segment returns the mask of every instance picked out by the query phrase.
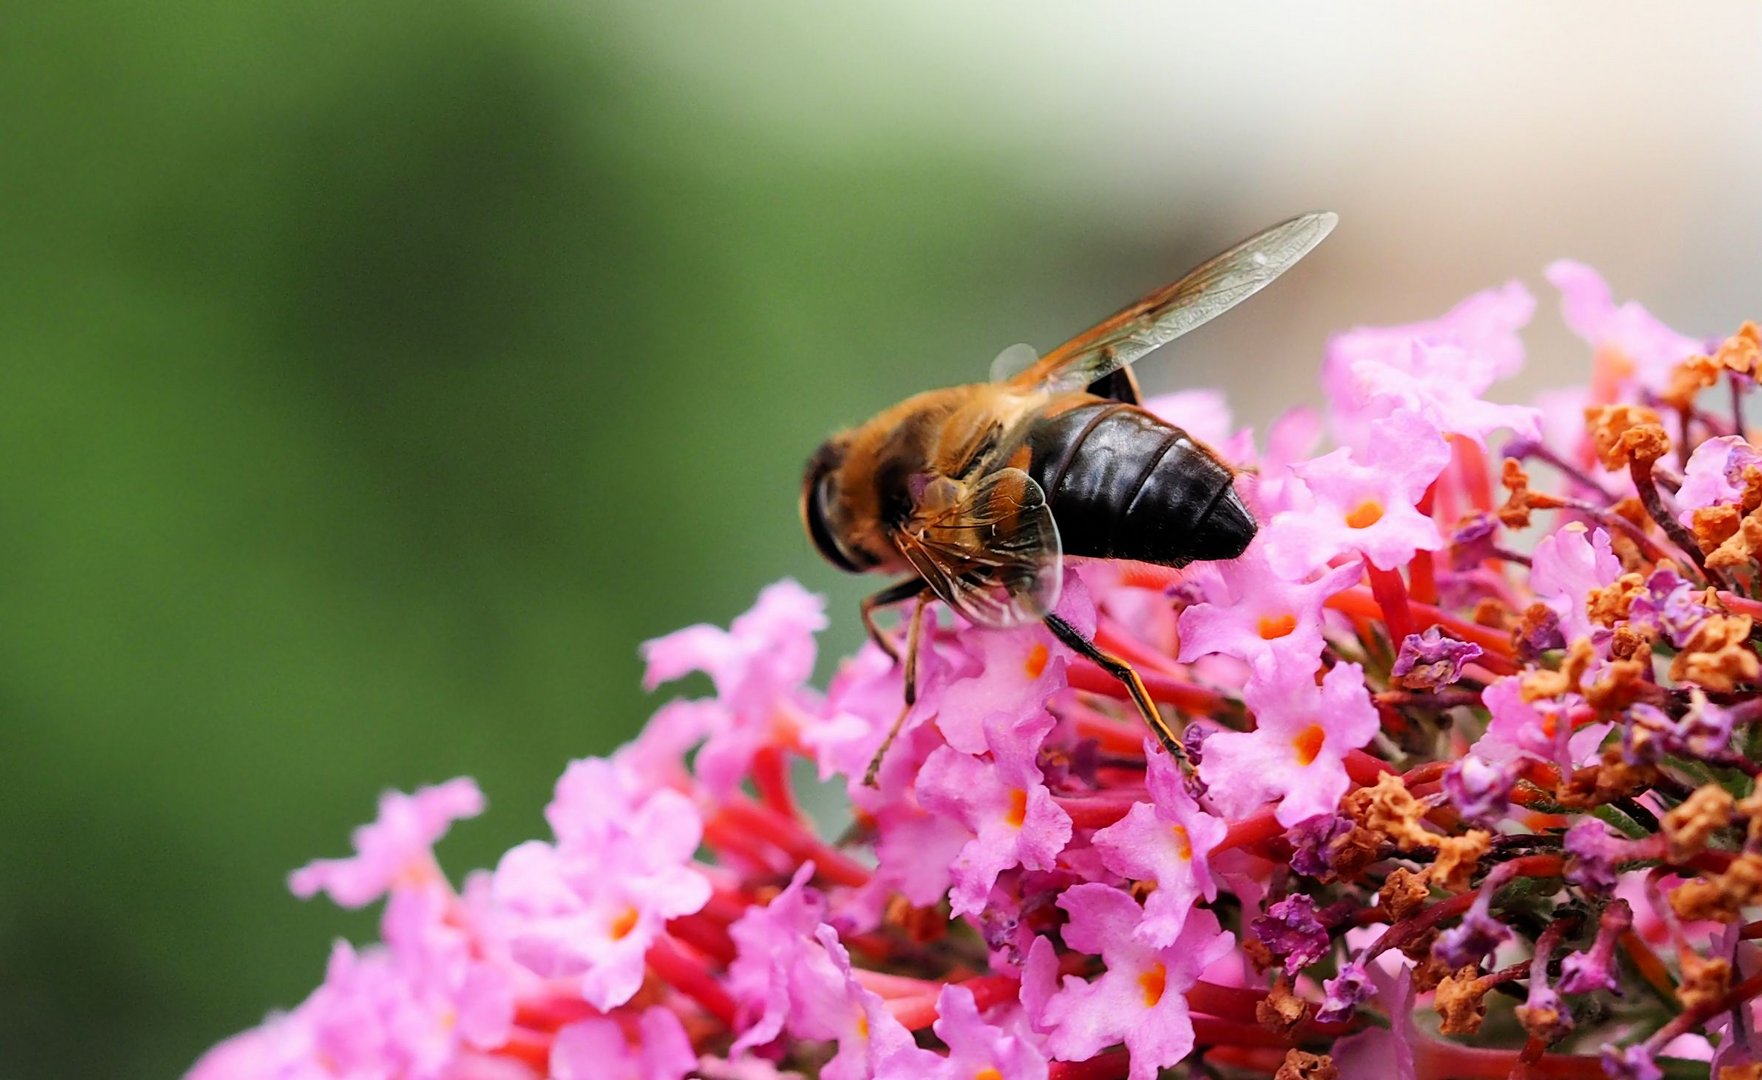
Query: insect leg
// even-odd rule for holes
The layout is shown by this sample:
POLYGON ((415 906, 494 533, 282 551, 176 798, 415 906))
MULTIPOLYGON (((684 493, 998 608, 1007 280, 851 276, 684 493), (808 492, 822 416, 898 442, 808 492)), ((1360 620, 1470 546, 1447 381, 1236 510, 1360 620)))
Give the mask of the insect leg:
POLYGON ((1064 644, 1096 664, 1123 684, 1142 717, 1167 752, 1181 765, 1188 764, 1185 752, 1172 729, 1161 715, 1137 672, 1126 662, 1102 650, 1059 616, 1049 613, 1042 617, 1048 629, 1064 644))
POLYGON ((891 728, 869 764, 864 783, 872 788, 877 786, 878 773, 884 757, 900 732, 906 719, 916 700, 917 662, 922 630, 922 617, 929 598, 926 592, 920 591, 910 616, 903 676, 904 681, 903 706, 891 728))
POLYGON ((862 622, 869 637, 896 663, 901 659, 896 647, 874 621, 874 614, 877 609, 890 606, 917 597, 922 598, 928 586, 921 579, 913 578, 898 582, 863 600, 860 609, 862 622))

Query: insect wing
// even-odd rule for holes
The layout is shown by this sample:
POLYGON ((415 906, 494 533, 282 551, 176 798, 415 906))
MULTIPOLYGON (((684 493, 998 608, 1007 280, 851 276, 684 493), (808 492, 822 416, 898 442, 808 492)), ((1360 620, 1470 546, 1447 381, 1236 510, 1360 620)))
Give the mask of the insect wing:
POLYGON ((1046 355, 1010 379, 1013 385, 1057 391, 1079 390, 1132 363, 1149 352, 1208 321, 1263 289, 1326 238, 1337 222, 1336 214, 1325 212, 1301 216, 1271 228, 1204 263, 1174 283, 1152 293, 1046 355))
POLYGON ((1056 524, 1041 487, 1023 469, 1005 468, 990 472, 968 485, 948 504, 924 510, 893 536, 900 551, 937 596, 976 625, 994 628, 1012 627, 1041 618, 1056 605, 1062 585, 1060 540, 1056 524))

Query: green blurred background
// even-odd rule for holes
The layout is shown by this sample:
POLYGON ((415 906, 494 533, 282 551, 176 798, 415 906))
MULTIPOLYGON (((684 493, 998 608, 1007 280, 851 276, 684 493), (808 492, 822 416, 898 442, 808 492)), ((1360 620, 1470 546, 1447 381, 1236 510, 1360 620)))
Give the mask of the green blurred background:
MULTIPOLYGON (((436 2, 96 4, 10 9, 0 36, 0 901, 0 1076, 174 1076, 211 1042, 299 999, 320 977, 329 939, 371 937, 373 916, 290 899, 283 876, 310 857, 341 854, 380 790, 474 774, 492 805, 442 848, 456 872, 542 830, 539 812, 565 760, 616 746, 656 705, 639 691, 638 642, 693 621, 727 622, 769 580, 793 574, 833 598, 832 653, 854 645, 857 584, 820 565, 798 532, 795 507, 800 462, 826 431, 923 387, 981 376, 994 352, 1018 339, 1045 347, 1254 228, 1316 206, 1343 212, 1338 237, 1268 296, 1144 368, 1151 386, 1222 385, 1249 422, 1314 396, 1313 372, 1329 329, 1432 315, 1462 295, 1568 254, 1588 259, 1687 331, 1720 332, 1758 314, 1758 65, 1720 56, 1757 38, 1757 15, 1736 3, 1607 24, 1595 6, 1477 8, 1473 18, 1389 5, 1259 7, 1253 17, 1169 5, 436 2)), ((1511 395, 1576 376, 1546 299, 1534 371, 1511 395)))

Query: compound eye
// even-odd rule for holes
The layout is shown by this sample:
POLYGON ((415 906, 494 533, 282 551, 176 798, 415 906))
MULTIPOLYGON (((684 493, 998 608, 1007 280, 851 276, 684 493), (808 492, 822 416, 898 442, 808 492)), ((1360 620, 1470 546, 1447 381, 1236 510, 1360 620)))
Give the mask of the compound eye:
POLYGON ((809 486, 803 509, 803 514, 810 538, 821 555, 836 566, 848 572, 860 572, 860 568, 849 558, 832 529, 827 518, 827 509, 834 501, 832 471, 827 471, 809 486))

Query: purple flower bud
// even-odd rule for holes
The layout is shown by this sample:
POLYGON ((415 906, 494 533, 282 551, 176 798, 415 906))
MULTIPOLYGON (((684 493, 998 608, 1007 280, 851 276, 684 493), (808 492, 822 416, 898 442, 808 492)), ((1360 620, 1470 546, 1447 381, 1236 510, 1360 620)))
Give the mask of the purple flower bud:
POLYGON ((1286 975, 1293 976, 1326 954, 1329 946, 1329 934, 1317 918, 1314 900, 1305 894, 1294 894, 1268 907, 1266 914, 1255 919, 1251 928, 1256 937, 1276 956, 1283 956, 1286 975))
POLYGON ((1654 1055, 1642 1045, 1631 1045, 1626 1047, 1604 1046, 1601 1056, 1601 1064, 1609 1080, 1662 1080, 1664 1075, 1654 1060, 1654 1055))
POLYGON ((1516 770, 1512 762, 1498 763, 1489 761, 1477 755, 1471 754, 1452 765, 1443 777, 1443 791, 1450 803, 1466 818, 1479 823, 1486 823, 1502 817, 1509 807, 1509 796, 1516 782, 1516 770))
POLYGON ((1451 538, 1450 563, 1452 569, 1459 572, 1468 572, 1486 560, 1496 556, 1495 539, 1501 523, 1492 514, 1479 514, 1463 521, 1451 538))
POLYGON ((1485 906, 1487 893, 1483 891, 1482 895, 1464 916, 1460 924, 1440 934, 1434 946, 1434 954, 1453 969, 1477 964, 1512 936, 1511 931, 1501 922, 1490 915, 1485 906))
POLYGON ((1409 634, 1403 640, 1391 672, 1399 681, 1399 685, 1411 690, 1432 691, 1451 684, 1461 678, 1463 666, 1484 654, 1478 645, 1444 636, 1438 626, 1432 626, 1422 634, 1409 634))
POLYGON ((1671 568, 1665 567, 1653 572, 1646 582, 1645 589, 1634 598, 1630 611, 1630 621, 1659 630, 1673 645, 1680 648, 1686 645, 1698 625, 1708 617, 1709 613, 1705 606, 1697 602, 1694 588, 1671 568))
POLYGON ((1294 849, 1290 866, 1299 874, 1314 878, 1325 877, 1333 868, 1332 842, 1352 831, 1352 821, 1339 815, 1329 814, 1312 817, 1287 830, 1286 836, 1294 849))
POLYGON ((1626 900, 1617 900, 1605 908, 1600 920, 1597 936, 1590 949, 1567 956, 1563 961, 1559 989, 1568 994, 1588 993, 1603 989, 1620 994, 1614 953, 1619 939, 1632 925, 1632 912, 1626 900))
POLYGON ((1361 957, 1354 959, 1343 968, 1338 976, 1323 983, 1325 998, 1315 1017, 1323 1023, 1342 1022, 1349 1019, 1355 1008, 1373 995, 1375 988, 1369 978, 1364 962, 1361 957))
POLYGON ((1637 703, 1628 709, 1622 733, 1622 755, 1625 762, 1635 765, 1655 764, 1675 743, 1675 726, 1663 711, 1644 703, 1637 703))
POLYGON ((1552 611, 1548 611, 1522 634, 1518 636, 1516 643, 1519 659, 1528 662, 1539 658, 1544 652, 1564 648, 1566 643, 1560 628, 1559 616, 1552 611))
POLYGON ((1676 746, 1689 754, 1700 757, 1711 757, 1723 752, 1729 747, 1732 734, 1732 719, 1728 710, 1709 702, 1698 687, 1691 690, 1691 705, 1689 711, 1676 726, 1675 735, 1676 746))
POLYGON ((1622 861, 1634 858, 1633 843, 1610 831, 1598 818, 1583 818, 1568 830, 1564 838, 1564 849, 1575 858, 1568 864, 1565 877, 1568 881, 1593 892, 1602 893, 1613 889, 1616 884, 1616 866, 1622 861))

